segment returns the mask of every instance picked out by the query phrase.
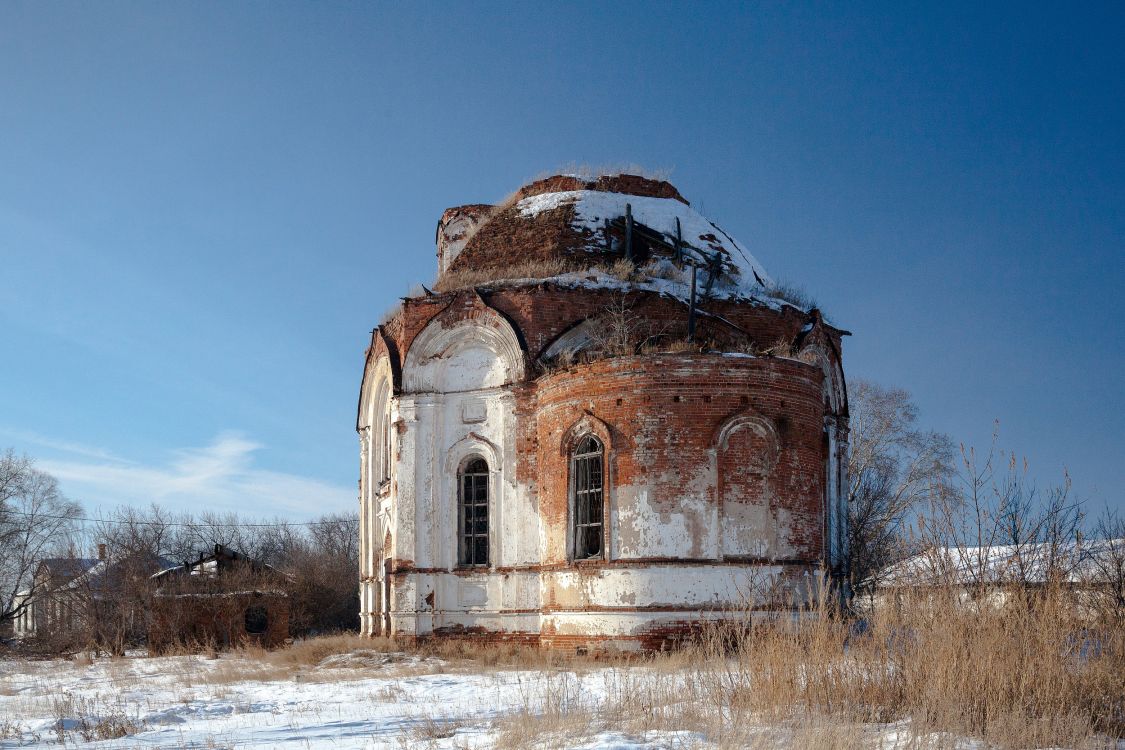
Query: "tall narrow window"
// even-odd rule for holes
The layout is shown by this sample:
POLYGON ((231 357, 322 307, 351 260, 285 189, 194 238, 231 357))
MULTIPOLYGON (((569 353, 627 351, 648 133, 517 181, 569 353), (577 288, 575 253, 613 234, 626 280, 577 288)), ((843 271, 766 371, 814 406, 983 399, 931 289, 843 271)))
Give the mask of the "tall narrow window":
POLYGON ((381 481, 389 480, 391 473, 391 422, 390 413, 386 412, 383 417, 382 428, 382 453, 381 458, 382 464, 381 481))
POLYGON ((459 479, 459 524, 460 528, 459 551, 459 565, 464 566, 487 566, 489 550, 488 540, 489 522, 488 492, 489 472, 487 463, 479 457, 470 459, 461 471, 459 479))
POLYGON ((594 436, 587 436, 579 441, 572 458, 573 553, 576 560, 603 557, 603 446, 594 436))

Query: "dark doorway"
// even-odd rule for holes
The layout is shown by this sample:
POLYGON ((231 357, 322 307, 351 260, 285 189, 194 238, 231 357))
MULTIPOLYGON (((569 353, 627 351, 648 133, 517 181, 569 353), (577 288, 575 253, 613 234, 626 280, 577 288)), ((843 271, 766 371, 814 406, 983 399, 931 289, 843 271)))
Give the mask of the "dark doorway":
POLYGON ((263 607, 259 606, 248 607, 245 613, 245 630, 247 634, 258 635, 266 633, 269 627, 269 618, 267 610, 263 607))

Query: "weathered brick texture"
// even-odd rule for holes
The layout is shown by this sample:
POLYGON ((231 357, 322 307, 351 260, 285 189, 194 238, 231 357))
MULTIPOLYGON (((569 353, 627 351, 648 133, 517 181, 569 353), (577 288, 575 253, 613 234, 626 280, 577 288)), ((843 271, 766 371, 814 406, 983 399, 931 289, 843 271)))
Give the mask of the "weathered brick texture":
MULTIPOLYGON (((407 639, 472 638, 564 649, 664 648, 696 635, 705 621, 733 613, 791 608, 821 585, 820 571, 838 575, 843 554, 837 547, 847 436, 847 406, 840 358, 842 334, 815 312, 742 298, 701 300, 694 349, 685 346, 688 310, 682 299, 634 288, 619 289, 548 280, 491 283, 478 288, 412 298, 371 338, 357 422, 368 467, 379 449, 377 409, 387 409, 393 424, 394 465, 390 482, 373 488, 361 481, 364 559, 364 630, 369 633, 391 631, 407 639), (604 448, 602 556, 575 561, 573 449, 584 436, 594 436, 604 448), (458 567, 458 470, 467 456, 484 458, 489 466, 489 561, 486 567, 458 567), (625 356, 580 357, 570 366, 548 356, 588 321, 599 321, 611 310, 624 310, 646 343, 625 356), (392 393, 385 403, 373 404, 375 393, 392 393)), ((455 224, 438 240, 458 251, 451 268, 569 253, 580 245, 553 213, 538 224, 505 207, 485 217, 487 206, 447 212, 443 222, 469 216, 484 223, 473 233, 455 224)), ((526 187, 515 199, 557 190, 611 190, 687 203, 668 183, 622 176, 592 182, 561 176, 526 187)))

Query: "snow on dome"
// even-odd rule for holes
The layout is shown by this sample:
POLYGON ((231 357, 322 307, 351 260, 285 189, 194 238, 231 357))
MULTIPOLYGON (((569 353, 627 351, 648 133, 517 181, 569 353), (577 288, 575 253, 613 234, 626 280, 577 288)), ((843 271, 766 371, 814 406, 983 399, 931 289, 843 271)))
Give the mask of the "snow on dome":
POLYGON ((692 208, 687 200, 668 182, 626 173, 587 178, 572 175, 556 175, 525 185, 499 206, 483 206, 463 232, 443 217, 438 239, 439 275, 435 286, 440 292, 467 286, 510 284, 533 280, 602 285, 623 283, 637 289, 642 287, 685 299, 690 298, 692 267, 696 268, 699 293, 706 297, 745 300, 772 307, 784 302, 773 294, 774 283, 762 265, 741 243, 692 208), (625 257, 627 206, 636 227, 632 247, 634 270, 626 275, 613 267, 625 257), (680 227, 680 248, 684 262, 676 262, 677 219, 680 227), (456 243, 443 240, 442 232, 457 229, 456 243))
POLYGON ((623 216, 628 203, 635 221, 661 233, 671 242, 676 236, 676 218, 680 221, 682 237, 685 243, 707 251, 718 252, 728 257, 738 275, 738 286, 741 291, 752 294, 772 286, 772 280, 757 259, 730 235, 683 202, 669 198, 658 198, 592 190, 577 190, 534 195, 521 200, 514 206, 523 218, 533 218, 543 212, 570 205, 574 207, 574 218, 570 224, 576 229, 596 234, 602 232, 605 221, 623 216))

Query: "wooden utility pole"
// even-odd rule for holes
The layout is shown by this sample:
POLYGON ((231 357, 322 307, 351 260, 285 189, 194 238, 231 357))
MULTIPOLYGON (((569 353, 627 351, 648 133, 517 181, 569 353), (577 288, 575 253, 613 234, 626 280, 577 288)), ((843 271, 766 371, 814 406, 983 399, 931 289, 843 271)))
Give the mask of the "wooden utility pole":
POLYGON ((626 225, 625 230, 625 258, 630 261, 633 261, 633 247, 632 247, 634 223, 631 208, 631 204, 626 203, 625 221, 626 225))
POLYGON ((696 319, 696 295, 697 273, 697 267, 695 263, 691 263, 691 284, 688 323, 688 341, 694 341, 696 319))

